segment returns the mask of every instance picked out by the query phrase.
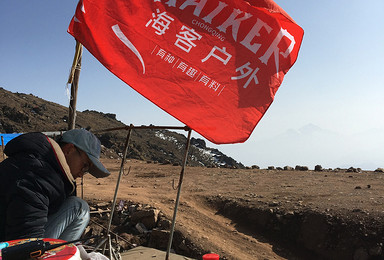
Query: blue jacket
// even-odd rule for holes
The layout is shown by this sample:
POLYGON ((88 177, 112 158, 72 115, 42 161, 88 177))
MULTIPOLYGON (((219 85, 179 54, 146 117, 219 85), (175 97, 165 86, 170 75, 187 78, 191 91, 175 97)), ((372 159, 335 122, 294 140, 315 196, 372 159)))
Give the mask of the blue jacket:
POLYGON ((67 197, 75 194, 74 184, 65 171, 57 155, 57 151, 52 144, 53 140, 41 133, 27 133, 19 136, 9 142, 6 146, 4 152, 9 157, 0 163, 0 241, 7 241, 22 238, 42 238, 45 231, 44 227, 47 221, 48 215, 57 211, 60 206, 67 197))

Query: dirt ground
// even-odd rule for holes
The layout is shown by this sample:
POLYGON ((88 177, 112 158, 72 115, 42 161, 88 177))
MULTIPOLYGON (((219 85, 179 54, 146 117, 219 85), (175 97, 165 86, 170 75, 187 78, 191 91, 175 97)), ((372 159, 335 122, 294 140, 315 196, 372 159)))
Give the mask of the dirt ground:
MULTIPOLYGON (((219 254, 222 259, 306 259, 325 259, 337 256, 341 259, 351 256, 355 259, 382 259, 382 244, 384 240, 383 228, 384 204, 384 196, 383 173, 371 172, 322 171, 288 171, 274 170, 205 168, 201 167, 187 167, 185 171, 176 223, 176 229, 180 230, 194 243, 205 250, 219 254), (294 244, 288 242, 292 239, 289 233, 295 233, 298 229, 299 234, 294 244), (342 246, 346 248, 347 253, 340 256, 342 246), (300 221, 300 227, 292 228, 300 221), (347 248, 351 243, 355 243, 352 248, 347 248), (296 222, 291 220, 294 215, 296 222), (354 237, 353 242, 348 240, 354 237)), ((174 188, 178 183, 181 166, 164 165, 134 160, 127 160, 119 188, 117 198, 150 205, 160 210, 171 220, 177 192, 174 188)), ((84 198, 103 201, 112 201, 122 160, 103 158, 103 162, 112 174, 109 178, 97 179, 89 175, 84 178, 84 198)))
MULTIPOLYGON (((223 259, 352 259, 358 260, 375 259, 384 259, 384 196, 383 173, 374 172, 318 171, 295 171, 188 167, 186 167, 177 217, 176 229, 203 251, 217 252, 223 259)), ((125 174, 122 178, 118 194, 118 200, 130 200, 137 203, 148 204, 162 211, 168 219, 172 219, 176 196, 172 183, 177 185, 181 167, 130 160, 125 166, 125 174)), ((1 102, 2 132, 54 131, 67 129, 68 108, 41 99, 31 94, 13 93, 0 88, 1 102)), ((104 179, 96 179, 89 175, 85 177, 84 194, 86 199, 107 202, 112 201, 114 193, 121 161, 107 156, 116 156, 116 152, 110 150, 102 160, 113 175, 104 179)), ((125 126, 121 122, 116 120, 116 115, 92 111, 77 112, 77 127, 100 129, 125 126)), ((174 158, 172 150, 156 145, 146 145, 160 142, 154 134, 137 137, 135 142, 142 151, 137 155, 154 154, 153 150, 146 149, 142 147, 165 151, 174 158)), ((122 143, 112 135, 108 140, 109 147, 115 147, 111 142, 122 143)), ((134 157, 137 158, 151 158, 151 160, 166 161, 146 156, 134 157)), ((0 151, 0 161, 3 156, 0 151)))

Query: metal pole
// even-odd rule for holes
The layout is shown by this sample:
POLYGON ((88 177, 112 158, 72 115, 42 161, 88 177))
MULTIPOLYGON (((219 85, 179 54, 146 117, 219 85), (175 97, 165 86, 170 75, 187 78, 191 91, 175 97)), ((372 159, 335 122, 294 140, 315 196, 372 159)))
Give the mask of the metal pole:
POLYGON ((167 250, 166 255, 166 260, 169 260, 169 257, 172 244, 173 237, 175 226, 176 218, 179 202, 181 190, 186 163, 187 160, 190 143, 191 135, 191 129, 188 130, 188 135, 187 140, 186 149, 183 161, 183 163, 179 179, 178 190, 175 205, 171 230, 168 242, 167 250))
POLYGON ((181 126, 157 126, 151 125, 147 126, 141 125, 143 126, 135 126, 131 124, 132 125, 120 127, 104 129, 92 131, 94 133, 107 132, 119 130, 139 129, 168 129, 179 130, 183 130, 188 131, 190 128, 187 126, 179 127, 181 126))
POLYGON ((112 249, 111 237, 109 233, 106 235, 108 236, 108 240, 109 252, 109 256, 111 260, 113 260, 112 249))
MULTIPOLYGON (((122 160, 119 174, 118 179, 116 185, 111 212, 107 229, 107 233, 109 242, 109 244, 111 244, 110 241, 111 238, 109 233, 110 231, 112 220, 115 208, 119 186, 123 172, 124 166, 126 159, 128 148, 128 146, 131 134, 131 129, 129 129, 126 140, 124 152, 122 160)), ((104 255, 105 247, 105 246, 104 245, 103 253, 104 255)), ((112 255, 109 256, 112 258, 112 255)), ((111 251, 111 247, 109 250, 111 251)))

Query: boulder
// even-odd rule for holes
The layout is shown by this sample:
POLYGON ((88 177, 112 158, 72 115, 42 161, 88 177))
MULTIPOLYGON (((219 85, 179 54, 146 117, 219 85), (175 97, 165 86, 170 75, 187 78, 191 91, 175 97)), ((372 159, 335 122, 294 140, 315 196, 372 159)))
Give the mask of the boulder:
POLYGON ((310 169, 306 166, 304 166, 296 165, 295 170, 300 171, 307 171, 310 169))
POLYGON ((355 173, 361 172, 361 168, 357 168, 352 167, 348 168, 346 172, 357 172, 355 173))

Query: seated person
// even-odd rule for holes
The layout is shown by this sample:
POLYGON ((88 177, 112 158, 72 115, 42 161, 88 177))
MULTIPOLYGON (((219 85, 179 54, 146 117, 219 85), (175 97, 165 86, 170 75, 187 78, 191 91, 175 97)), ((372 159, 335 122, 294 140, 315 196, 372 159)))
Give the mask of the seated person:
POLYGON ((73 129, 64 133, 58 142, 41 133, 29 133, 21 135, 11 140, 4 149, 7 159, 0 163, 0 241, 6 241, 24 238, 51 238, 72 241, 80 238, 89 222, 89 207, 87 203, 76 196, 76 186, 75 179, 81 177, 88 172, 98 178, 109 176, 110 174, 99 160, 101 148, 100 142, 96 136, 84 129, 73 129))

